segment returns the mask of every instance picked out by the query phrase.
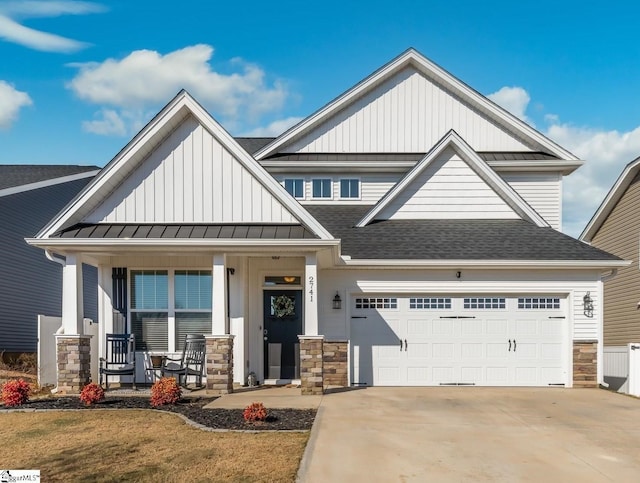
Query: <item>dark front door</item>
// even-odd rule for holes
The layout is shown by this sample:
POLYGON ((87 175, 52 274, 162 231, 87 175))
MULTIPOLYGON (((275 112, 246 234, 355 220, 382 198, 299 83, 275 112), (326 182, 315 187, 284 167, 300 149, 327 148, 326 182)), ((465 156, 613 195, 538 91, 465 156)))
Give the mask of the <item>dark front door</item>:
POLYGON ((294 379, 299 378, 299 346, 298 335, 302 334, 302 290, 266 290, 264 294, 264 373, 266 379, 294 379))

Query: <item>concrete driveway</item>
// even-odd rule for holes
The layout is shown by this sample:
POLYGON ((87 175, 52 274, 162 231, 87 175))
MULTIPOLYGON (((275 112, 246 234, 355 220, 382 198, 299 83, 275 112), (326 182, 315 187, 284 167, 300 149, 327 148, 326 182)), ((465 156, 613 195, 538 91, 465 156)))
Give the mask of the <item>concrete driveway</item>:
POLYGON ((499 481, 581 481, 610 481, 625 482, 640 481, 640 400, 598 389, 490 388, 457 387, 453 388, 369 388, 325 395, 322 400, 317 421, 301 466, 300 480, 306 482, 499 481))

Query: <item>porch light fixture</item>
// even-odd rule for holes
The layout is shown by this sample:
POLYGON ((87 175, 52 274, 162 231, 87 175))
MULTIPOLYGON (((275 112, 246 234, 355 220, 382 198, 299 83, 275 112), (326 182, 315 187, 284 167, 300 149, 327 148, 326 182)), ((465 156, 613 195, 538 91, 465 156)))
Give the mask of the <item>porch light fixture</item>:
POLYGON ((292 283, 296 281, 296 277, 294 276, 284 276, 283 278, 286 283, 292 283))
POLYGON ((336 292, 336 294, 333 298, 333 309, 341 309, 341 303, 342 301, 340 296, 338 292, 336 292))
POLYGON ((584 315, 590 318, 594 317, 593 316, 593 300, 590 295, 590 292, 588 292, 584 295, 583 300, 583 307, 584 315))

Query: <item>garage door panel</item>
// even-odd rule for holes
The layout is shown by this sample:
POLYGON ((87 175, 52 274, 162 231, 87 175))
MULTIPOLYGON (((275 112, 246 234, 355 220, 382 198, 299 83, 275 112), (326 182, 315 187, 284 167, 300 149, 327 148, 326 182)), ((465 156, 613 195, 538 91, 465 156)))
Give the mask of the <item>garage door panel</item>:
POLYGON ((481 342, 477 342, 473 343, 461 343, 461 356, 463 360, 468 359, 484 359, 484 350, 485 344, 481 342))
POLYGON ((537 385, 538 381, 538 367, 516 367, 514 376, 519 385, 537 385))
POLYGON ((494 320, 486 320, 486 332, 488 336, 502 336, 506 339, 509 333, 509 321, 505 319, 506 320, 494 320))
POLYGON ((507 341, 503 342, 495 343, 487 343, 486 347, 487 359, 505 359, 509 356, 507 351, 508 345, 507 341))
POLYGON ((454 375, 454 371, 452 367, 444 367, 434 366, 432 370, 434 384, 445 384, 455 382, 457 378, 454 375))
POLYGON ((407 343, 406 352, 407 356, 410 360, 417 359, 427 359, 431 357, 430 344, 428 343, 420 343, 412 342, 411 344, 407 343))
POLYGON ((562 345, 558 343, 540 343, 540 359, 546 361, 556 361, 560 359, 562 352, 562 345))
POLYGON ((495 367, 486 367, 485 371, 486 373, 486 383, 494 385, 506 385, 509 379, 509 371, 507 367, 501 366, 495 367))
POLYGON ((517 338, 522 337, 535 337, 539 335, 538 327, 539 323, 537 320, 516 320, 514 325, 514 329, 512 333, 512 336, 517 338))
POLYGON ((460 382, 464 384, 467 383, 476 383, 483 380, 483 376, 484 368, 481 366, 474 366, 476 367, 470 366, 472 367, 461 367, 460 374, 460 382))
POLYGON ((432 325, 431 321, 424 319, 408 319, 407 324, 406 333, 407 337, 425 337, 431 333, 430 326, 432 325))
POLYGON ((433 359, 453 359, 455 356, 455 344, 451 343, 433 343, 432 347, 433 349, 433 359))
POLYGON ((513 354, 516 358, 520 360, 525 359, 538 359, 538 343, 524 343, 519 341, 513 354))
POLYGON ((460 320, 460 338, 473 337, 483 335, 485 331, 485 325, 484 321, 480 320, 460 320))
POLYGON ((432 327, 432 332, 434 336, 453 336, 455 332, 455 325, 452 320, 445 319, 441 320, 435 319, 437 320, 433 320, 432 327))

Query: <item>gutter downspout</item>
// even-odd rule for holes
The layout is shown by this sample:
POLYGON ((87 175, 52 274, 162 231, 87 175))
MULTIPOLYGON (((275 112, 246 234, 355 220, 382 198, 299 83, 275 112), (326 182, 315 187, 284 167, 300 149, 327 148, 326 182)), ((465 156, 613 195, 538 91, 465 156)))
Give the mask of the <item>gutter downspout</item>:
MULTIPOLYGON (((610 273, 601 277, 601 282, 603 283, 613 278, 617 275, 618 269, 614 267, 610 273)), ((602 294, 601 302, 602 306, 603 319, 603 323, 600 329, 601 335, 601 339, 604 345, 604 339, 603 335, 604 329, 604 294, 602 294)), ((601 386, 608 389, 610 385, 604 381, 604 373, 602 373, 602 380, 598 382, 601 386)), ((598 349, 599 354, 598 355, 599 360, 604 360, 604 347, 598 349)))
MULTIPOLYGON (((45 255, 50 261, 55 262, 59 264, 63 267, 67 266, 66 265, 66 261, 63 257, 58 257, 48 250, 45 250, 45 255)), ((64 333, 64 327, 61 323, 61 325, 55 333, 55 335, 60 335, 64 333)), ((59 391, 57 384, 51 391, 52 395, 59 391)), ((58 368, 56 363, 56 384, 59 379, 58 376, 58 368)), ((57 346, 56 348, 56 355, 57 353, 57 346)))

